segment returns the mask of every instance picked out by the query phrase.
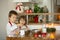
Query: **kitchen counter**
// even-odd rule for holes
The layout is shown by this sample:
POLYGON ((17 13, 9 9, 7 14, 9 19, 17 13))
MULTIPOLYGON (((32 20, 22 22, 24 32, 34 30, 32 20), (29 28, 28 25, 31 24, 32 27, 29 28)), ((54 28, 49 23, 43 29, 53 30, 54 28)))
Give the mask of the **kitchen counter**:
MULTIPOLYGON (((22 37, 24 38, 18 37, 6 37, 6 40, 42 40, 42 38, 38 38, 30 37, 22 37)), ((56 38, 59 39, 60 39, 60 24, 54 24, 54 26, 56 29, 56 38)), ((52 24, 47 24, 45 25, 50 26, 52 24)), ((39 25, 38 24, 38 26, 39 26, 39 25)))
MULTIPOLYGON (((29 37, 22 37, 24 38, 18 37, 6 37, 6 40, 43 40, 43 38, 39 38, 29 37)), ((60 40, 60 35, 56 35, 56 39, 55 37, 56 40, 60 40)), ((45 39, 48 40, 50 39, 45 39)))
POLYGON ((22 37, 24 38, 18 37, 6 37, 6 40, 42 40, 42 38, 38 38, 30 37, 22 37))

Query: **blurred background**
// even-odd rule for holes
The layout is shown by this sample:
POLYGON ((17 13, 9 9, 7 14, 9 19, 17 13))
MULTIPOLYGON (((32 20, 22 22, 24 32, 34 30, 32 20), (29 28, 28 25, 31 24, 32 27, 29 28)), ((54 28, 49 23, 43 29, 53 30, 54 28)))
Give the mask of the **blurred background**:
MULTIPOLYGON (((5 40, 6 38, 6 25, 8 21, 8 12, 13 9, 14 9, 14 8, 16 4, 11 0, 0 0, 0 40, 5 40)), ((58 0, 43 0, 43 2, 42 0, 40 4, 38 5, 41 6, 41 7, 46 5, 49 11, 49 13, 59 13, 60 11, 60 0, 56 1, 58 0), (42 6, 41 3, 43 4, 42 6)), ((59 29, 58 27, 57 29, 59 29)), ((58 30, 58 32, 59 32, 59 31, 58 30)))

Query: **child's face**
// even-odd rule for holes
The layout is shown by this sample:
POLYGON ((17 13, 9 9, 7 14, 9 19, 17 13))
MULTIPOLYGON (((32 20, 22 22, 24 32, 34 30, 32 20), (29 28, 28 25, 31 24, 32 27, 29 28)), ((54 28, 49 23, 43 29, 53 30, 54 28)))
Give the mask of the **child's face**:
POLYGON ((10 18, 9 16, 10 21, 14 23, 16 21, 17 15, 12 14, 10 18))
POLYGON ((25 21, 22 17, 20 20, 20 23, 24 25, 25 23, 25 21))

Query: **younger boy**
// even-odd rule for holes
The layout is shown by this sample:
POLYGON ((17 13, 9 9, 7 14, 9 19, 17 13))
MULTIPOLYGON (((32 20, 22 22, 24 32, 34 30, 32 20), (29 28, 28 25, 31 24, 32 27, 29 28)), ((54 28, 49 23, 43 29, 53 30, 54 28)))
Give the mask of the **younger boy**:
POLYGON ((17 16, 17 12, 16 12, 13 10, 12 10, 9 12, 8 19, 9 17, 9 21, 6 28, 7 30, 7 36, 10 37, 15 37, 17 32, 18 32, 18 29, 16 24, 15 23, 17 16))

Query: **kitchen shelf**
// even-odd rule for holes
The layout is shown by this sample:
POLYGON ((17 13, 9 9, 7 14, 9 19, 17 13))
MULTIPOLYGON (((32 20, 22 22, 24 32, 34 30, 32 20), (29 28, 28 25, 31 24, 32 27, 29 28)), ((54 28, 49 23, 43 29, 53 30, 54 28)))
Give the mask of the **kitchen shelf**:
POLYGON ((56 15, 60 15, 60 13, 17 13, 20 15, 53 15, 51 14, 56 15))
POLYGON ((56 15, 59 15, 60 16, 60 13, 18 13, 19 14, 19 16, 25 16, 27 21, 28 26, 30 24, 31 25, 31 24, 42 24, 42 23, 46 23, 47 24, 47 23, 60 23, 60 18, 59 21, 56 21, 56 18, 54 18, 56 15), (38 17, 42 15, 42 17, 44 17, 46 19, 41 23, 42 22, 34 23, 34 22, 29 22, 29 20, 30 18, 29 17, 31 17, 32 19, 31 20, 32 21, 32 19, 34 19, 34 18, 32 18, 32 16, 34 17, 35 15, 38 15, 38 17), (51 21, 49 21, 47 20, 47 15, 49 20, 49 15, 54 16, 50 18, 53 18, 51 21), (47 22, 48 21, 48 22, 47 22))
POLYGON ((19 13, 19 15, 48 15, 52 13, 50 13, 19 13))

